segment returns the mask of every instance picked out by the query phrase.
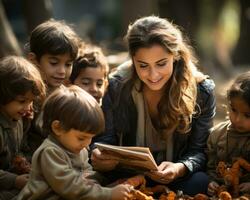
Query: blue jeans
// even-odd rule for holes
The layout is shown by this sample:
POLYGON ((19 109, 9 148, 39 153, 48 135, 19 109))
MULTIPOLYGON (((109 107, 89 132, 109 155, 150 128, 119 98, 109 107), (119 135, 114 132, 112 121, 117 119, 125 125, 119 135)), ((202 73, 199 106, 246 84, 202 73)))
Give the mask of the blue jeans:
POLYGON ((209 181, 209 179, 206 173, 202 172, 195 172, 195 173, 187 177, 188 178, 178 180, 168 185, 168 187, 172 190, 176 191, 179 190, 183 191, 183 193, 188 195, 193 196, 199 193, 207 194, 207 190, 209 181))

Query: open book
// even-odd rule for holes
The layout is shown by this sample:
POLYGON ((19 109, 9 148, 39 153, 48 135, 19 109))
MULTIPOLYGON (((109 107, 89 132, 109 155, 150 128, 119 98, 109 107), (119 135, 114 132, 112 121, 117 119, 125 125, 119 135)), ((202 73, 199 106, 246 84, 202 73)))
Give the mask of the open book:
POLYGON ((145 170, 157 170, 157 165, 149 149, 150 148, 142 147, 132 147, 118 146, 105 144, 99 143, 95 143, 95 146, 101 151, 107 153, 105 154, 109 154, 112 159, 116 159, 118 160, 120 164, 127 166, 130 168, 140 169, 145 170))

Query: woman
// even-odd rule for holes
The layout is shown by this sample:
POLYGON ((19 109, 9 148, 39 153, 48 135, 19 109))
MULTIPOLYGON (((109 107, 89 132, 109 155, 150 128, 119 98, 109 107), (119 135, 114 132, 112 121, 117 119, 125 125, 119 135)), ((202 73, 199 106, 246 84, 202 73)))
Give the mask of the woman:
MULTIPOLYGON (((129 52, 132 62, 129 67, 122 66, 111 76, 108 89, 103 101, 103 108, 106 119, 106 129, 104 134, 95 140, 99 142, 127 146, 145 146, 149 147, 159 165, 157 172, 151 172, 147 174, 152 180, 159 183, 166 184, 172 189, 177 190, 181 190, 185 193, 191 195, 198 193, 205 193, 207 189, 208 179, 205 173, 202 172, 206 164, 205 150, 207 138, 209 134, 215 112, 214 83, 204 75, 197 71, 191 49, 184 40, 180 31, 177 27, 165 19, 153 16, 150 16, 139 19, 129 26, 126 38, 128 43, 129 52)), ((94 149, 92 153, 92 163, 95 169, 102 171, 109 171, 114 169, 118 165, 117 161, 109 159, 97 149, 94 149)))

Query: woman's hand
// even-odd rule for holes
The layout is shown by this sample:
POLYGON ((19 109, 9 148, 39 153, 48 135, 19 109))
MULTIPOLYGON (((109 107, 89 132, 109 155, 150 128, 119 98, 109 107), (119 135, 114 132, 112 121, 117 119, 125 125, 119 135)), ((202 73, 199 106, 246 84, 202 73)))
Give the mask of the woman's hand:
POLYGON ((100 150, 96 148, 96 149, 93 150, 91 156, 91 162, 94 169, 94 170, 105 171, 110 171, 114 169, 116 167, 119 162, 107 154, 104 154, 106 153, 100 151, 100 150))
POLYGON ((212 196, 216 195, 217 192, 219 188, 219 184, 217 182, 213 181, 209 183, 208 188, 208 192, 207 190, 208 195, 212 196))
POLYGON ((160 183, 165 184, 167 184, 171 182, 177 178, 182 176, 185 174, 186 170, 186 168, 184 164, 182 163, 176 163, 170 162, 164 161, 166 162, 162 162, 158 167, 158 170, 147 173, 145 174, 148 176, 153 180, 160 183))

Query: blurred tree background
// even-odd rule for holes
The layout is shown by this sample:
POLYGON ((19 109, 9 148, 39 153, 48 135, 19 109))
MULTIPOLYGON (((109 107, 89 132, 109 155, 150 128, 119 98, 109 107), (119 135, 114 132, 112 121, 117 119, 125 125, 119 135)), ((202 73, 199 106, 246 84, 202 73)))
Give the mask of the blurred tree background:
POLYGON ((64 20, 68 23, 72 24, 76 31, 84 41, 92 42, 100 46, 106 50, 110 64, 114 67, 127 59, 126 48, 123 39, 129 23, 133 22, 136 18, 153 14, 162 17, 168 18, 180 27, 189 39, 200 62, 200 69, 215 79, 217 86, 217 90, 221 91, 225 86, 221 80, 227 80, 236 75, 235 73, 241 70, 247 70, 250 63, 250 57, 247 52, 250 46, 250 0, 38 0, 34 1, 30 0, 0 0, 0 57, 11 54, 24 55, 23 47, 27 40, 31 30, 40 23, 52 17, 59 20, 64 20))

